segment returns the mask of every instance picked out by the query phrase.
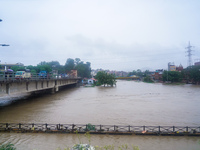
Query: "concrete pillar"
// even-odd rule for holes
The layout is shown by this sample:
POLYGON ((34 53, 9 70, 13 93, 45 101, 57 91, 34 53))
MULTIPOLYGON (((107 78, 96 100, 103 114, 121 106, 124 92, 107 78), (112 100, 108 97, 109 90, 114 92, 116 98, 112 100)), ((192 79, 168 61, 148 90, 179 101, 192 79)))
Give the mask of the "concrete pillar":
POLYGON ((52 94, 56 93, 55 92, 55 88, 52 88, 51 91, 52 94))
POLYGON ((38 83, 39 82, 35 81, 36 85, 35 83, 36 87, 37 90, 38 88, 38 83))
POLYGON ((52 88, 51 92, 53 95, 54 93, 59 91, 59 87, 56 85, 52 88))
POLYGON ((8 82, 6 85, 6 93, 9 94, 10 94, 10 84, 8 82))
POLYGON ((29 83, 27 81, 26 83, 26 90, 28 91, 29 88, 27 87, 29 87, 29 83))
POLYGON ((58 92, 59 90, 59 88, 56 84, 55 86, 54 89, 55 87, 55 92, 58 92))

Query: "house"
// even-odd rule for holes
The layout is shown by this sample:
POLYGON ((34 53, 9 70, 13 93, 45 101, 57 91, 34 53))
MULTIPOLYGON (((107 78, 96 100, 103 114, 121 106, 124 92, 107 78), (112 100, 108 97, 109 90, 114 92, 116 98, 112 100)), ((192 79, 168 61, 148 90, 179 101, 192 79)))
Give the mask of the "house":
POLYGON ((159 69, 155 71, 152 75, 153 79, 157 81, 161 81, 162 80, 163 70, 164 69, 159 69))
POLYGON ((94 84, 97 80, 93 78, 89 79, 88 80, 88 84, 94 84))

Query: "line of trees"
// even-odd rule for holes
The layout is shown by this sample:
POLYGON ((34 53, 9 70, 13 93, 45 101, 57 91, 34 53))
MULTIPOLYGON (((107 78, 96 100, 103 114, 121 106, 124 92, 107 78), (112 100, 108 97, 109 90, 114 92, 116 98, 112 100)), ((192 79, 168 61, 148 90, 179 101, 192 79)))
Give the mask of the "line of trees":
POLYGON ((78 74, 79 77, 83 77, 90 78, 91 76, 91 63, 89 62, 84 63, 80 58, 74 58, 76 59, 68 58, 66 61, 65 65, 61 65, 58 61, 54 61, 48 62, 44 61, 40 62, 37 66, 34 66, 30 65, 25 67, 21 67, 15 66, 11 68, 12 70, 16 72, 17 71, 26 69, 30 69, 31 73, 39 73, 41 71, 47 71, 49 73, 53 72, 51 71, 56 71, 58 74, 65 73, 67 74, 68 73, 72 70, 77 70, 78 74))
POLYGON ((183 82, 196 84, 200 84, 200 66, 192 66, 188 67, 180 72, 174 71, 164 71, 163 76, 163 81, 179 82, 183 82))
MULTIPOLYGON (((164 71, 162 75, 162 81, 179 82, 183 82, 196 84, 200 84, 200 66, 191 66, 189 67, 188 67, 184 69, 180 72, 176 71, 164 71)), ((136 71, 134 70, 128 74, 128 76, 135 75, 139 77, 143 78, 148 81, 145 82, 151 82, 149 76, 151 76, 151 72, 147 70, 143 72, 139 69, 136 71)))

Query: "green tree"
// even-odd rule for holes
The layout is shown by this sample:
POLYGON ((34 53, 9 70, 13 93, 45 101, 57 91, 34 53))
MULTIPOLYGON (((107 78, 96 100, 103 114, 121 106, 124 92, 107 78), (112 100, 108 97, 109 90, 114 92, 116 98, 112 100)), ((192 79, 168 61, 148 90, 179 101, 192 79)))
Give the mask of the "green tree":
POLYGON ((109 85, 114 86, 112 85, 116 85, 116 79, 114 75, 112 74, 107 74, 107 79, 106 83, 109 85))
POLYGON ((128 77, 134 75, 141 77, 145 74, 139 69, 138 68, 136 72, 134 69, 131 73, 130 71, 128 75, 127 74, 128 77))
POLYGON ((25 70, 25 67, 14 66, 10 68, 14 71, 14 72, 22 70, 25 70))
POLYGON ((107 85, 111 85, 110 86, 116 85, 116 79, 114 75, 112 74, 108 74, 104 71, 100 71, 100 73, 99 71, 95 77, 98 81, 98 83, 96 84, 101 85, 105 85, 103 86, 107 85))
POLYGON ((182 74, 180 72, 176 71, 164 71, 163 74, 162 79, 163 77, 163 81, 165 81, 178 82, 182 81, 182 74))
POLYGON ((139 69, 137 69, 137 71, 136 75, 140 77, 144 76, 143 75, 143 72, 139 69))
POLYGON ((30 69, 31 73, 37 73, 39 71, 36 66, 34 66, 30 65, 25 68, 30 69))
POLYGON ((195 84, 199 84, 200 82, 200 66, 189 66, 191 67, 187 67, 184 71, 183 69, 183 75, 186 80, 195 84))
POLYGON ((80 58, 75 58, 75 65, 77 65, 81 62, 80 58))
POLYGON ((150 71, 148 70, 147 69, 144 73, 144 77, 146 77, 150 75, 150 71))
POLYGON ((148 76, 147 76, 145 77, 144 78, 144 82, 151 83, 155 82, 148 76))
POLYGON ((100 85, 104 85, 105 87, 106 83, 106 75, 107 75, 105 71, 99 71, 95 77, 98 81, 97 84, 100 85))
POLYGON ((52 71, 52 67, 47 63, 46 62, 44 63, 41 62, 41 63, 37 65, 37 72, 43 71, 47 71, 48 73, 52 71))
POLYGON ((131 72, 129 72, 127 76, 128 76, 128 77, 132 75, 136 75, 137 73, 138 72, 134 70, 131 72))
POLYGON ((57 61, 50 61, 52 62, 47 62, 48 65, 52 67, 59 67, 60 65, 61 64, 57 61))
POLYGON ((74 59, 70 58, 68 58, 65 64, 65 68, 67 71, 68 72, 74 69, 75 65, 74 59))
POLYGON ((52 71, 57 72, 60 74, 61 73, 67 73, 64 66, 60 65, 61 64, 57 61, 50 61, 52 62, 47 62, 47 66, 48 65, 51 67, 52 71))
POLYGON ((77 69, 78 75, 78 76, 84 78, 84 77, 89 78, 91 77, 91 69, 89 61, 88 63, 87 61, 85 65, 82 61, 78 63, 75 67, 76 71, 77 69))
POLYGON ((44 65, 47 65, 47 62, 45 61, 40 62, 38 65, 42 65, 40 66, 44 65))

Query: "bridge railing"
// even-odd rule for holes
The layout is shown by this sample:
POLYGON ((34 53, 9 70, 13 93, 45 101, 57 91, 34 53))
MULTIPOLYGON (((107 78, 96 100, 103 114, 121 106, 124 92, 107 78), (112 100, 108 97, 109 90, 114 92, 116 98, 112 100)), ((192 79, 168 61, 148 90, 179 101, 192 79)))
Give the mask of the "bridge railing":
POLYGON ((164 134, 182 134, 186 135, 191 134, 196 134, 200 135, 200 126, 189 126, 140 126, 135 126, 127 125, 129 126, 123 125, 102 125, 82 124, 44 124, 40 123, 36 124, 32 123, 0 123, 0 131, 9 131, 16 130, 31 131, 35 131, 52 132, 50 131, 57 132, 68 132, 66 133, 77 132, 84 133, 88 131, 94 133, 125 133, 144 134, 149 134, 147 133, 154 134, 159 134, 157 135, 164 134))
POLYGON ((0 81, 7 80, 14 80, 15 78, 15 73, 14 72, 8 73, 4 72, 0 72, 0 81))
POLYGON ((31 73, 30 76, 22 78, 23 77, 16 77, 16 73, 14 72, 8 72, 10 73, 4 72, 0 72, 0 81, 12 81, 27 80, 42 80, 49 79, 47 80, 52 79, 61 79, 74 78, 71 76, 66 76, 65 74, 61 75, 57 75, 49 73, 48 72, 45 76, 41 76, 41 74, 37 73, 31 73))

